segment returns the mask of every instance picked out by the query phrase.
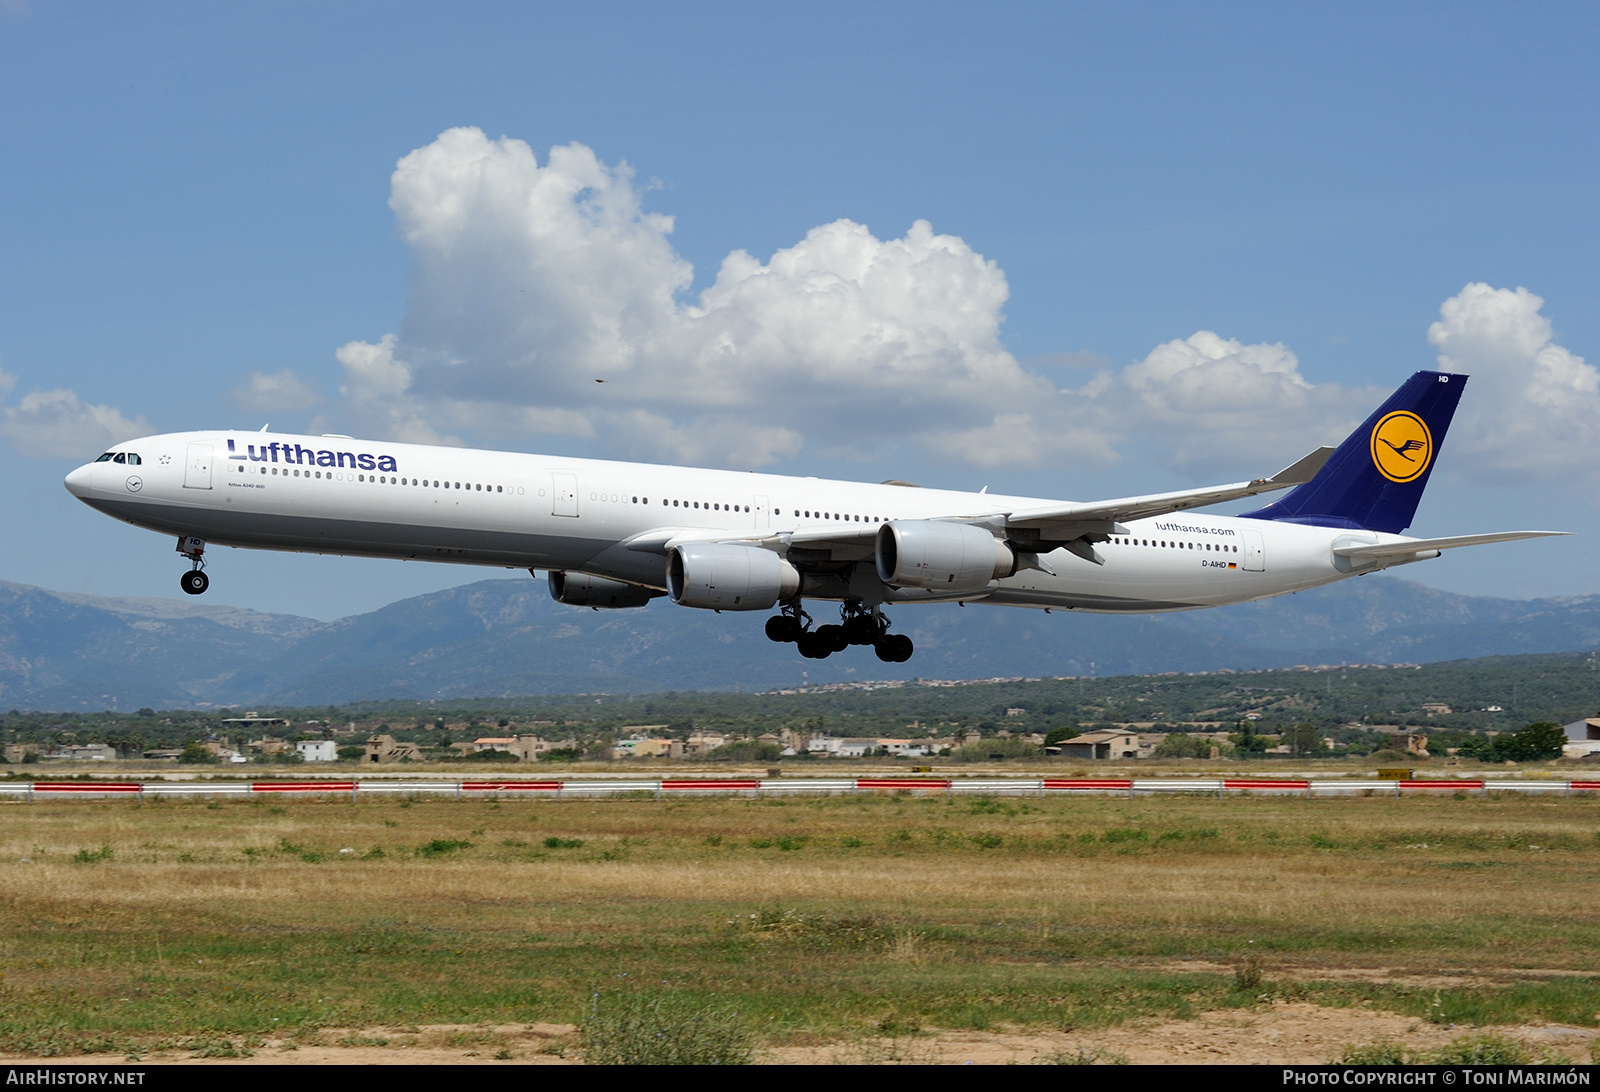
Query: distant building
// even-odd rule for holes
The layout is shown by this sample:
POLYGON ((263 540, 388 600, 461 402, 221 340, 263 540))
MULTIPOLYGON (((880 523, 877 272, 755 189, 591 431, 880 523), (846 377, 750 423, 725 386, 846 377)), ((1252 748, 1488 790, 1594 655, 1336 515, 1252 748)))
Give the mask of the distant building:
POLYGON ((243 717, 233 718, 225 718, 220 722, 226 725, 232 725, 245 726, 247 730, 254 727, 263 727, 277 725, 287 728, 291 726, 291 722, 288 718, 262 717, 256 711, 249 711, 243 717))
POLYGON ((367 738, 365 752, 362 761, 368 764, 385 764, 399 762, 403 760, 417 761, 421 759, 420 749, 415 743, 405 742, 398 742, 389 734, 375 734, 367 738))
POLYGON ((686 757, 702 757, 727 743, 729 737, 722 733, 712 732, 697 732, 684 741, 682 754, 686 757))
POLYGON ((807 747, 808 753, 829 758, 860 758, 867 755, 878 746, 878 740, 867 738, 842 738, 818 737, 808 741, 807 747))
POLYGON ((612 759, 621 759, 656 757, 678 758, 683 756, 683 745, 680 741, 664 738, 633 737, 619 740, 612 748, 612 759))
POLYGON ((43 754, 42 758, 52 760, 85 761, 101 761, 114 760, 117 756, 114 748, 104 744, 87 744, 85 745, 67 745, 43 754))
POLYGON ((1428 739, 1427 735, 1406 731, 1388 733, 1391 748, 1398 751, 1423 757, 1429 757, 1427 747, 1428 739))
POLYGON ((302 759, 306 762, 328 762, 337 760, 337 744, 331 740, 305 740, 296 742, 295 747, 302 759))
POLYGON ((1454 711, 1450 705, 1443 703, 1424 703, 1421 707, 1423 711, 1429 715, 1446 715, 1450 714, 1454 711))
POLYGON ((890 738, 879 738, 875 743, 891 757, 924 757, 936 753, 936 741, 921 739, 917 740, 890 738))
POLYGON ((1571 723, 1565 726, 1566 744, 1564 748, 1564 758, 1582 758, 1600 755, 1600 716, 1571 723))
POLYGON ((248 760, 231 743, 227 736, 220 739, 204 741, 202 745, 205 750, 218 757, 220 761, 232 763, 242 763, 248 760))
POLYGON ((515 740, 509 751, 520 761, 536 761, 541 755, 554 750, 575 750, 579 748, 578 741, 574 738, 558 741, 548 741, 536 735, 520 735, 515 740))
POLYGON ((1138 759, 1140 751, 1140 741, 1137 732, 1110 729, 1088 732, 1063 741, 1059 744, 1061 756, 1092 760, 1123 760, 1138 759))
POLYGON ((1600 717, 1593 717, 1571 723, 1564 727, 1565 734, 1569 742, 1594 741, 1600 741, 1600 717))

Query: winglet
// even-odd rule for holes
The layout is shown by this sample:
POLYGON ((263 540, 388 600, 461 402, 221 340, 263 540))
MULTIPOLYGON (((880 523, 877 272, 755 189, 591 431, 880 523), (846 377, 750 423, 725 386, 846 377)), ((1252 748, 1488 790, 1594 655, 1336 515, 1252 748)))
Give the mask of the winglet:
POLYGON ((1335 452, 1337 448, 1329 446, 1322 446, 1265 480, 1276 485, 1285 486, 1302 484, 1313 480, 1322 467, 1335 452))

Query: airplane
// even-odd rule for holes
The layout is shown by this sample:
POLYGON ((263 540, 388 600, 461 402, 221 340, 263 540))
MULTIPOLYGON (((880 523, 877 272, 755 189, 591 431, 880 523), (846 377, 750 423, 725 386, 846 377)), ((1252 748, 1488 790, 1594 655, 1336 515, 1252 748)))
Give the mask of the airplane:
POLYGON ((208 589, 204 552, 211 545, 495 566, 547 572, 550 594, 562 604, 599 609, 638 608, 663 595, 680 606, 718 611, 770 611, 765 634, 817 660, 860 644, 887 662, 905 662, 914 652, 910 638, 892 631, 884 607, 933 601, 1109 613, 1191 610, 1271 597, 1439 556, 1446 549, 1565 533, 1514 531, 1425 539, 1405 537, 1468 376, 1419 370, 1337 448, 1321 447, 1269 478, 1087 503, 922 488, 905 481, 869 483, 369 441, 349 437, 210 431, 153 435, 119 445, 65 477, 66 489, 93 508, 142 528, 177 536, 177 551, 190 562, 180 586, 194 596, 208 589), (1286 489, 1288 494, 1237 517, 1191 513, 1192 509, 1286 489), (839 622, 817 625, 804 601, 839 602, 839 622))

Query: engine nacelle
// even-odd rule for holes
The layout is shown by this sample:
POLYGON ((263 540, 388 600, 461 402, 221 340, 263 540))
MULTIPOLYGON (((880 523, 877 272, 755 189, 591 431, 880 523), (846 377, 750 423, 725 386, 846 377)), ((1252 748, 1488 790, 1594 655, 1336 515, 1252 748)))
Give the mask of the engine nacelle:
POLYGON ((1016 557, 1006 543, 981 527, 940 521, 892 521, 879 527, 876 542, 876 568, 881 581, 892 586, 961 594, 984 590, 992 580, 1012 575, 1016 567, 1016 557))
POLYGON ((548 572, 548 586, 552 597, 558 602, 568 605, 608 609, 638 608, 646 606, 651 599, 663 595, 660 591, 581 573, 557 571, 548 572))
POLYGON ((767 549, 729 544, 685 544, 674 547, 667 559, 667 587, 670 598, 679 605, 716 610, 768 610, 779 600, 791 597, 800 590, 800 574, 786 559, 767 549))

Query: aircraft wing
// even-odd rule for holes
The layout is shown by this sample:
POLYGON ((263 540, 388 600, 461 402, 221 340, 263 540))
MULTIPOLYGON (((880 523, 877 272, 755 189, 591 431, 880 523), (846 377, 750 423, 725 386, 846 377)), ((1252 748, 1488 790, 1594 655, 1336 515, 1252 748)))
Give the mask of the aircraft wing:
POLYGON ((1442 550, 1460 547, 1553 536, 1565 535, 1571 532, 1535 531, 1513 531, 1431 539, 1409 540, 1369 545, 1357 544, 1335 547, 1332 553, 1362 563, 1379 561, 1420 560, 1418 555, 1435 556, 1442 550))
POLYGON ((1271 477, 1240 483, 1094 502, 1071 504, 1015 511, 1006 515, 1007 530, 1034 531, 1039 541, 1064 542, 1090 535, 1105 536, 1122 533, 1115 525, 1121 521, 1153 517, 1256 495, 1301 484, 1312 480, 1335 449, 1331 447, 1320 447, 1271 477))

